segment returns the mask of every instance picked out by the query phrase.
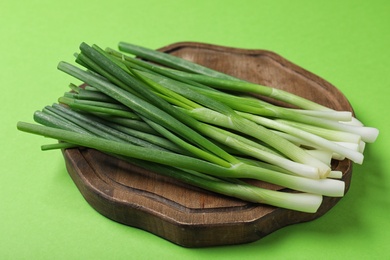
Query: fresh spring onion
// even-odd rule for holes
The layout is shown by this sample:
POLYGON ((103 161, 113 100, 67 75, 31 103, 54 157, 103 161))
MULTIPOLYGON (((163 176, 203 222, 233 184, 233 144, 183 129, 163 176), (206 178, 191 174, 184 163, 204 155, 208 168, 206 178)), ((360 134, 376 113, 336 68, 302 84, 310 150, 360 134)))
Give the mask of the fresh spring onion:
POLYGON ((341 178, 343 173, 331 170, 331 160, 347 158, 357 163, 362 163, 365 142, 374 142, 378 134, 378 129, 357 124, 349 111, 336 111, 284 91, 247 82, 193 63, 174 56, 127 43, 119 43, 119 50, 146 59, 140 60, 108 48, 104 50, 95 45, 90 46, 82 42, 75 61, 86 69, 64 62, 59 62, 58 69, 85 83, 83 88, 70 84, 71 91, 58 98, 59 104, 54 104, 34 113, 34 120, 40 125, 21 122, 17 125, 19 130, 59 140, 57 144, 43 145, 41 150, 66 149, 81 146, 96 149, 153 171, 211 191, 257 203, 262 203, 293 210, 315 213, 322 203, 322 196, 341 197, 345 192, 345 185, 341 178), (297 191, 293 193, 263 189, 246 183, 244 179, 256 179, 297 191), (249 95, 249 92, 271 97, 297 107, 293 109, 276 106, 249 95), (239 92, 242 96, 235 96, 224 90, 239 92))

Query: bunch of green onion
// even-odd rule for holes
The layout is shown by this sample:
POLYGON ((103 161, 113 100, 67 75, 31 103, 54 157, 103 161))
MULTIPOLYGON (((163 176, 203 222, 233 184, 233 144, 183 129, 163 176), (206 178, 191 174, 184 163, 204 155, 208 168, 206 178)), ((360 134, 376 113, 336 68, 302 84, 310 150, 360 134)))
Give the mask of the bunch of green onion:
POLYGON ((90 46, 82 42, 76 58, 77 66, 64 62, 59 62, 58 69, 85 83, 83 87, 70 83, 70 89, 54 104, 34 113, 35 124, 19 122, 17 126, 19 130, 56 139, 61 142, 42 146, 42 150, 63 149, 82 146, 99 150, 150 170, 214 192, 256 203, 261 203, 298 211, 315 213, 321 205, 323 196, 342 197, 345 192, 345 185, 341 178, 343 173, 331 170, 331 160, 347 159, 359 164, 363 163, 363 152, 365 143, 375 142, 379 130, 362 125, 350 112, 334 110, 284 91, 247 82, 168 54, 127 43, 119 43, 119 51, 108 49, 104 50, 95 45, 90 46), (249 184, 245 179, 254 179, 281 186, 285 190, 269 190, 249 184), (253 97, 250 93, 274 98, 297 108, 288 108, 274 105, 253 97))

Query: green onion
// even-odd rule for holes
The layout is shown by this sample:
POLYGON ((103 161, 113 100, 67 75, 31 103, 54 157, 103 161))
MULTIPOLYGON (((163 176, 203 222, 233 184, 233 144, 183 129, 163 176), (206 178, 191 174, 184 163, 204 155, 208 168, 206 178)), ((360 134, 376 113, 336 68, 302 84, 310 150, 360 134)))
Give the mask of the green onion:
POLYGON ((59 140, 56 144, 42 145, 41 150, 65 149, 83 147, 96 149, 162 175, 168 176, 207 190, 257 203, 263 203, 279 207, 306 212, 316 212, 321 204, 322 196, 339 197, 344 195, 345 187, 341 172, 331 170, 331 160, 349 159, 357 163, 363 163, 363 153, 366 143, 374 142, 378 134, 378 129, 364 126, 347 111, 336 111, 287 92, 247 82, 174 56, 131 44, 120 43, 118 49, 145 59, 141 60, 108 48, 105 51, 96 45, 82 43, 76 60, 85 70, 65 62, 59 62, 58 69, 85 83, 82 87, 70 84, 70 90, 57 100, 61 104, 54 104, 34 113, 35 124, 19 122, 17 128, 22 131, 59 140), (289 192, 268 190, 248 184, 245 179, 254 179, 274 184, 297 192, 289 192), (253 93, 283 101, 295 109, 277 106, 254 97, 253 93))

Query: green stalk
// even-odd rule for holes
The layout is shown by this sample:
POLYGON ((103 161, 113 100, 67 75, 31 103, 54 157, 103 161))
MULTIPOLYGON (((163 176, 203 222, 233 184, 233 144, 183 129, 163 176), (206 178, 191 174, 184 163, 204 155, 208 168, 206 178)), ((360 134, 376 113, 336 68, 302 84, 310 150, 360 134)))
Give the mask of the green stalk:
POLYGON ((73 92, 78 94, 79 92, 82 88, 81 87, 76 85, 72 83, 71 84, 70 82, 69 87, 73 92))
POLYGON ((84 89, 80 89, 78 93, 73 96, 76 98, 82 100, 98 101, 101 102, 115 103, 116 101, 104 94, 95 90, 95 91, 88 90, 84 89))
MULTIPOLYGON (((81 100, 76 98, 72 95, 71 97, 67 95, 67 93, 66 92, 64 96, 59 98, 60 99, 64 101, 64 103, 85 105, 92 107, 92 106, 101 108, 105 108, 124 111, 129 112, 130 110, 129 108, 115 101, 115 102, 98 101, 92 100, 87 100, 83 99, 81 100)), ((135 119, 140 118, 135 114, 133 114, 133 118, 135 119)))
POLYGON ((41 149, 42 151, 46 151, 58 149, 63 149, 76 148, 80 146, 69 143, 59 142, 59 143, 43 145, 42 144, 41 149))
POLYGON ((73 99, 64 97, 61 97, 58 99, 59 103, 67 105, 73 109, 76 110, 94 112, 103 114, 107 114, 124 118, 133 119, 139 119, 139 116, 129 110, 128 108, 126 109, 118 104, 111 104, 103 102, 88 101, 82 100, 73 99))
POLYGON ((114 116, 105 114, 101 114, 91 113, 109 122, 125 127, 139 131, 146 133, 155 135, 157 132, 147 124, 145 122, 138 120, 131 119, 119 117, 114 116))

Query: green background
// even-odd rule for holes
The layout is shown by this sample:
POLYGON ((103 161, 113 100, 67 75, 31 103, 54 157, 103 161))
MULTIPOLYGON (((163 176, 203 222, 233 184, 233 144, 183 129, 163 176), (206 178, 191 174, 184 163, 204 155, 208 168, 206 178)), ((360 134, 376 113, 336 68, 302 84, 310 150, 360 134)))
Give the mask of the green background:
POLYGON ((1 120, 0 229, 0 259, 205 259, 219 257, 226 259, 252 258, 263 259, 368 259, 389 259, 390 223, 390 168, 388 156, 389 139, 390 37, 390 1, 265 1, 197 0, 193 1, 151 0, 134 1, 130 0, 93 1, 3 0, 0 4, 0 51, 1 120), (196 41, 242 48, 271 50, 327 80, 340 89, 350 101, 359 119, 367 125, 379 128, 380 135, 376 143, 368 145, 364 165, 354 165, 352 184, 347 195, 329 213, 314 221, 284 228, 256 242, 243 245, 196 249, 182 248, 146 232, 110 221, 93 210, 82 197, 68 175, 60 151, 40 152, 40 145, 50 141, 15 130, 17 121, 32 122, 32 113, 46 105, 51 104, 63 93, 71 79, 55 69, 60 60, 73 61, 73 55, 82 41, 104 47, 115 47, 120 40, 155 48, 181 41, 196 41))

